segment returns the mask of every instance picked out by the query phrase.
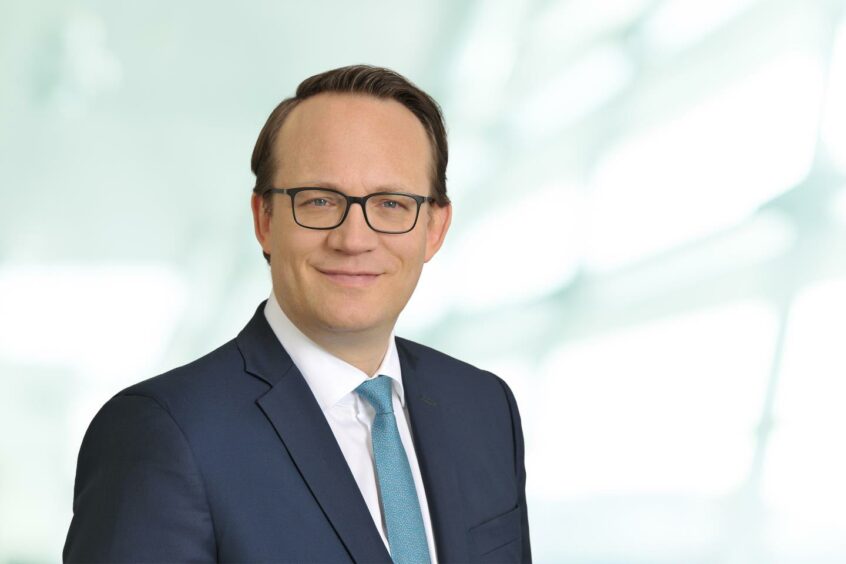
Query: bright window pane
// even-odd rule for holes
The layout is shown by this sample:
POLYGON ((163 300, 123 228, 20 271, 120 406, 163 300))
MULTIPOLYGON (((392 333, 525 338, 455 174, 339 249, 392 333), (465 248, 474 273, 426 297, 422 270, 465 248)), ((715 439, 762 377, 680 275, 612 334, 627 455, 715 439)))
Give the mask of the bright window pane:
POLYGON ((549 358, 543 371, 540 395, 543 399, 537 431, 540 436, 532 453, 533 483, 536 495, 562 499, 592 494, 684 492, 693 495, 725 493, 738 485, 748 472, 775 339, 776 320, 770 308, 758 303, 743 303, 651 323, 613 334, 563 346, 549 358))
POLYGON ((821 283, 807 289, 797 299, 790 318, 782 373, 777 394, 774 431, 768 453, 762 490, 765 501, 774 513, 770 533, 773 545, 786 556, 822 557, 830 551, 838 550, 841 557, 846 548, 846 452, 843 445, 846 424, 846 277, 821 283))

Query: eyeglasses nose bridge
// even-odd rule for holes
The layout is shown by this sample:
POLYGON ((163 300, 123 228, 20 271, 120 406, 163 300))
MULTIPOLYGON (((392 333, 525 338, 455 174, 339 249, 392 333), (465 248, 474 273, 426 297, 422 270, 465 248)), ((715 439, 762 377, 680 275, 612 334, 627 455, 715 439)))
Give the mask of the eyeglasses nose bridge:
POLYGON ((363 218, 369 229, 372 229, 368 218, 365 204, 369 196, 365 196, 361 197, 357 196, 351 196, 345 195, 347 202, 347 206, 343 216, 341 222, 338 226, 346 222, 353 203, 354 204, 359 204, 362 212, 363 218))

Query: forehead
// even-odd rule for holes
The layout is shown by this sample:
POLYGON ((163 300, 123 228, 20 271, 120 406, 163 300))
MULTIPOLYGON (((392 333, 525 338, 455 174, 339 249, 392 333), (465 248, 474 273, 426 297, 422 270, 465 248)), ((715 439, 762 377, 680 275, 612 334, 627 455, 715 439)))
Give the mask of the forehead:
POLYGON ((432 159, 432 149, 425 129, 417 117, 407 108, 395 100, 357 94, 323 93, 304 100, 291 111, 279 132, 274 149, 277 181, 301 182, 308 180, 320 180, 342 184, 402 183, 425 189, 428 183, 432 159))

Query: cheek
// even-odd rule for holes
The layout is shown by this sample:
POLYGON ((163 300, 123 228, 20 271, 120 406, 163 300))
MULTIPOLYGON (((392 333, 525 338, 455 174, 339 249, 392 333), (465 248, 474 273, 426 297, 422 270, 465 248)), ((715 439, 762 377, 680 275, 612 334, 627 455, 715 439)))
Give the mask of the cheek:
POLYGON ((415 284, 420 275, 423 265, 425 257, 425 248, 426 250, 425 240, 409 242, 402 246, 397 246, 393 249, 393 253, 398 259, 401 265, 402 275, 405 280, 410 284, 415 284))
POLYGON ((310 233, 299 233, 295 231, 280 230, 276 234, 271 254, 271 269, 274 282, 280 289, 286 288, 295 292, 300 292, 294 288, 301 288, 308 285, 306 278, 308 274, 308 259, 320 246, 320 241, 315 241, 313 237, 309 237, 310 233))
POLYGON ((282 261, 290 264, 301 262, 305 257, 319 248, 325 235, 318 231, 302 229, 285 224, 279 227, 274 231, 273 246, 274 254, 280 256, 282 261))

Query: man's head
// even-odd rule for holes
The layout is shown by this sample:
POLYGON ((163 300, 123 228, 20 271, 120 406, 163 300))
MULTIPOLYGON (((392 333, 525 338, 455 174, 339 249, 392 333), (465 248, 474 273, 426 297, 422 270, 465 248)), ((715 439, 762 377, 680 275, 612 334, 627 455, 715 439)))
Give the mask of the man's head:
POLYGON ((295 96, 284 100, 272 111, 260 133, 252 154, 251 167, 256 177, 254 192, 265 198, 265 205, 272 210, 272 200, 268 191, 272 186, 274 172, 284 161, 284 156, 274 151, 279 132, 290 113, 305 100, 322 93, 346 93, 367 95, 381 99, 391 99, 401 104, 417 117, 427 133, 431 146, 431 174, 432 194, 441 207, 449 204, 446 185, 446 170, 448 162, 448 146, 443 117, 437 102, 401 75, 388 69, 363 64, 339 68, 315 75, 305 80, 298 86, 295 96))
MULTIPOLYGON (((451 213, 445 183, 447 148, 442 116, 434 100, 399 75, 384 69, 359 66, 339 69, 309 78, 299 86, 296 97, 283 101, 270 116, 259 137, 253 155, 252 166, 257 178, 252 202, 257 237, 270 264, 275 293, 286 314, 305 332, 389 331, 416 286, 423 264, 437 252, 448 229, 451 213), (288 188, 327 187, 351 196, 363 197, 376 192, 396 192, 435 198, 420 205, 418 221, 410 231, 400 234, 377 233, 366 224, 363 206, 352 204, 343 223, 332 230, 309 229, 295 222, 293 211, 294 200, 287 194, 271 193, 271 188, 288 188)), ((324 207, 324 199, 311 204, 324 207)))

